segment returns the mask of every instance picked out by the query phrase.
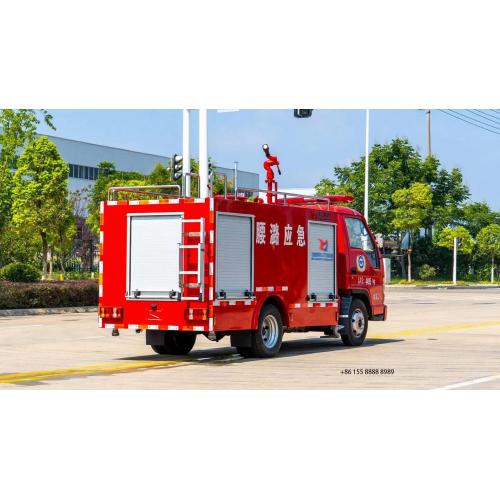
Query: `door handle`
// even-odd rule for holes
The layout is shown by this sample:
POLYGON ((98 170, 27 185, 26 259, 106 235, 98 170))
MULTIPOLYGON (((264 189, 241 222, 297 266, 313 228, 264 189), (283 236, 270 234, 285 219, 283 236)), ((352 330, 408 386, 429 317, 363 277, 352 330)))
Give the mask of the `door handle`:
POLYGON ((354 274, 358 273, 357 272, 357 271, 356 267, 352 267, 351 269, 351 273, 354 274))

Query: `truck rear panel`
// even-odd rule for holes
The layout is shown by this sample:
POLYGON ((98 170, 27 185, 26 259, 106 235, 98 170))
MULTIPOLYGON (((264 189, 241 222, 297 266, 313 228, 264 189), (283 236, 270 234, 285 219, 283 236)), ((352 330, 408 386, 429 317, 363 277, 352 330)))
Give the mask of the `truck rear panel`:
POLYGON ((103 202, 101 206, 101 251, 99 303, 101 311, 100 323, 102 327, 204 332, 223 332, 256 330, 262 305, 269 299, 280 309, 285 326, 294 329, 337 325, 339 307, 337 277, 338 261, 337 238, 343 234, 337 231, 337 216, 335 212, 297 206, 287 206, 221 198, 193 199, 180 199, 103 202))

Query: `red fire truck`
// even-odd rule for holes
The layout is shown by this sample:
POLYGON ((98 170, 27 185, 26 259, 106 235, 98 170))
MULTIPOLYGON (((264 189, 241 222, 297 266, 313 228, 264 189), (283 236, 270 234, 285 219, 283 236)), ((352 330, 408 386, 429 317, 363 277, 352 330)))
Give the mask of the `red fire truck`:
POLYGON ((235 193, 197 198, 166 194, 163 186, 136 188, 111 188, 108 202, 101 202, 99 301, 99 324, 118 336, 120 328, 146 332, 146 342, 157 354, 187 354, 193 347, 198 333, 214 341, 230 335, 231 344, 244 357, 272 357, 280 350, 284 331, 317 332, 341 339, 347 346, 360 346, 365 339, 369 320, 386 320, 387 309, 384 304, 383 265, 376 242, 361 213, 342 205, 353 200, 348 196, 302 196, 278 192, 272 169, 280 163, 266 148, 267 189, 264 197, 257 196, 254 188, 238 188, 235 193))

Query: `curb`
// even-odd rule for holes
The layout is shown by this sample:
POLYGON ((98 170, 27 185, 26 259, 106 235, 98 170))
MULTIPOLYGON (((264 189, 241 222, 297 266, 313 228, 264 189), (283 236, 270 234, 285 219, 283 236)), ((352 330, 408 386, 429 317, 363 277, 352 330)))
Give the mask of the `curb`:
POLYGON ((68 307, 46 308, 22 309, 8 309, 0 310, 0 317, 11 316, 19 316, 42 315, 71 313, 97 312, 97 306, 82 306, 80 307, 68 307))

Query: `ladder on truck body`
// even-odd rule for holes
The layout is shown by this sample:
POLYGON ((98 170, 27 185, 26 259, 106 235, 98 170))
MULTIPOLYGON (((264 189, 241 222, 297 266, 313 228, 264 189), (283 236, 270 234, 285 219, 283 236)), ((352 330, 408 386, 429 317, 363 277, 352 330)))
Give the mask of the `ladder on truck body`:
POLYGON ((199 219, 182 219, 182 241, 179 245, 179 276, 180 300, 195 300, 204 301, 204 261, 205 221, 203 217, 199 219), (185 258, 185 250, 197 250, 197 270, 184 269, 185 260, 190 260, 185 258), (192 224, 194 223, 199 224, 199 231, 184 232, 184 224, 192 224), (197 289, 199 290, 198 296, 188 295, 183 294, 185 289, 197 289), (195 244, 184 244, 185 238, 193 238, 199 236, 199 242, 195 244), (185 282, 184 276, 196 275, 198 281, 194 282, 185 282))

